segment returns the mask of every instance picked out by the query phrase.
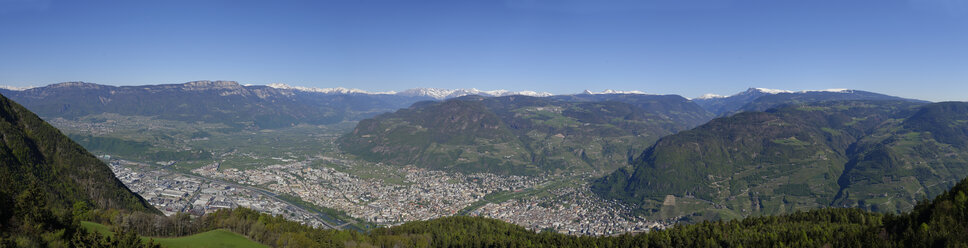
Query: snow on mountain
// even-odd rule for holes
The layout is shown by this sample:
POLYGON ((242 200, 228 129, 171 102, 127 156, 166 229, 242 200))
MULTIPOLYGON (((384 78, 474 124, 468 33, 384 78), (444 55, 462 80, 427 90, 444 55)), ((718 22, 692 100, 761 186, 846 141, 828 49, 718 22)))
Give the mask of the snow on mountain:
POLYGON ((277 89, 284 89, 329 94, 375 94, 394 95, 418 97, 428 97, 441 100, 469 95, 479 95, 492 97, 514 95, 522 95, 540 97, 550 96, 553 94, 547 92, 525 91, 493 90, 484 91, 473 88, 469 89, 452 89, 430 88, 418 88, 410 89, 399 92, 392 91, 384 92, 371 92, 359 89, 338 87, 334 88, 319 88, 298 86, 294 86, 278 83, 265 85, 277 89))
POLYGON ((405 90, 397 94, 407 96, 425 96, 438 99, 443 99, 452 94, 457 90, 442 89, 436 88, 417 88, 405 90))
POLYGON ((295 90, 299 91, 319 93, 330 94, 396 94, 397 92, 389 91, 391 92, 369 92, 364 90, 352 88, 345 88, 341 87, 331 88, 317 88, 313 87, 293 86, 285 84, 277 83, 265 85, 272 88, 281 89, 295 90))
POLYGON ((725 98, 726 96, 716 94, 708 93, 694 99, 708 99, 721 98, 725 98))
POLYGON ((537 97, 544 97, 551 96, 554 94, 546 92, 526 91, 517 91, 519 92, 515 92, 515 94, 520 95, 530 96, 537 97))
POLYGON ((806 90, 801 92, 824 92, 843 93, 853 93, 853 90, 840 88, 836 88, 838 89, 834 89, 816 90, 806 90))
POLYGON ((0 89, 4 89, 14 91, 23 91, 28 89, 35 88, 34 86, 18 87, 16 86, 0 85, 0 89))
POLYGON ((803 90, 799 91, 781 90, 776 89, 758 88, 754 88, 754 89, 764 93, 772 94, 787 93, 798 93, 821 92, 844 93, 853 93, 854 91, 849 89, 841 88, 828 89, 818 90, 803 90))
POLYGON ((607 89, 603 91, 599 92, 593 92, 589 90, 585 89, 582 94, 647 94, 647 93, 640 91, 635 90, 627 91, 615 90, 607 89))
POLYGON ((806 90, 796 91, 776 89, 762 88, 749 88, 748 90, 733 95, 727 96, 717 94, 709 93, 703 95, 692 99, 695 100, 709 100, 714 99, 727 98, 735 96, 743 96, 763 94, 797 93, 825 92, 840 93, 852 93, 855 91, 849 89, 839 88, 819 90, 806 90))
POLYGON ((496 97, 497 96, 522 95, 540 97, 550 96, 553 94, 545 92, 525 91, 491 90, 492 91, 484 91, 473 88, 469 89, 452 89, 430 88, 416 88, 403 91, 396 94, 406 96, 424 96, 439 99, 443 99, 459 97, 469 95, 476 95, 496 97))
POLYGON ((772 94, 787 93, 794 93, 793 91, 785 90, 774 89, 762 88, 754 88, 754 89, 764 93, 772 94))

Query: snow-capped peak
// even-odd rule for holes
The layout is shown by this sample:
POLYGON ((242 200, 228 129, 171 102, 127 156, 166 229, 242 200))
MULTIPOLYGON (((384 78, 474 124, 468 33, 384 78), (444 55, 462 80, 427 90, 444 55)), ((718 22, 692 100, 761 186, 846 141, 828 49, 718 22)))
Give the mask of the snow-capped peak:
POLYGON ((834 89, 816 90, 811 90, 801 91, 804 92, 823 92, 842 93, 852 93, 853 91, 853 90, 842 88, 836 88, 834 89))
POLYGON ((706 93, 708 94, 705 94, 694 99, 708 99, 721 98, 725 98, 726 96, 710 93, 706 93))
POLYGON ((397 94, 408 96, 424 96, 439 99, 443 99, 452 94, 457 90, 442 89, 438 88, 415 88, 411 89, 405 90, 397 94))
POLYGON ((599 92, 593 92, 589 90, 585 89, 582 94, 648 94, 644 92, 636 90, 625 91, 619 90, 606 89, 606 90, 599 92))
POLYGON ((497 90, 483 91, 475 88, 467 89, 452 89, 430 88, 416 88, 410 89, 398 93, 398 95, 411 96, 424 96, 439 99, 443 99, 459 97, 469 95, 475 95, 490 96, 494 97, 498 96, 519 95, 542 97, 551 96, 551 93, 530 91, 519 91, 497 90))
POLYGON ((277 83, 273 83, 271 84, 265 85, 272 88, 281 89, 295 90, 299 91, 320 93, 329 94, 395 94, 397 93, 392 91, 388 92, 369 92, 364 90, 352 88, 334 87, 336 88, 317 88, 313 87, 293 86, 285 84, 277 83))
POLYGON ((803 90, 797 91, 776 89, 762 88, 748 88, 746 91, 735 94, 731 96, 727 96, 716 94, 709 93, 692 99, 704 100, 708 99, 723 98, 742 95, 757 94, 770 94, 793 93, 803 93, 820 92, 843 93, 853 93, 856 91, 849 89, 842 88, 838 88, 819 90, 803 90))
POLYGON ((764 93, 770 94, 789 93, 798 93, 821 92, 844 93, 852 93, 853 90, 843 88, 839 88, 819 90, 803 90, 799 91, 781 90, 777 89, 759 88, 751 88, 754 90, 764 93))
POLYGON ((771 94, 788 93, 794 93, 793 91, 785 90, 774 89, 762 88, 753 88, 756 90, 765 93, 771 94))
POLYGON ((20 87, 16 86, 0 85, 0 89, 4 89, 14 91, 22 91, 30 89, 36 87, 32 86, 20 87))
POLYGON ((413 96, 421 96, 433 98, 441 100, 469 95, 479 95, 492 97, 514 95, 522 95, 540 97, 552 96, 552 94, 546 92, 524 91, 494 90, 484 91, 473 88, 469 89, 452 89, 430 88, 417 88, 405 90, 401 92, 390 91, 384 92, 369 92, 361 89, 337 87, 333 88, 322 88, 295 86, 278 83, 265 85, 272 88, 329 94, 379 94, 390 95, 413 96))

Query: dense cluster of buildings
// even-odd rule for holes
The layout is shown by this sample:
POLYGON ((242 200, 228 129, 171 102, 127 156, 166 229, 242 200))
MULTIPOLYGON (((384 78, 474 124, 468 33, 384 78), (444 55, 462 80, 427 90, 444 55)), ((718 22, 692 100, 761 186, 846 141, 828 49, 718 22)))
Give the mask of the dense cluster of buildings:
POLYGON ((385 182, 380 179, 363 179, 331 168, 309 166, 310 162, 304 161, 263 167, 257 169, 239 170, 234 168, 219 170, 214 170, 210 167, 195 170, 199 175, 227 180, 249 185, 259 185, 275 192, 294 195, 308 202, 321 206, 342 210, 352 217, 383 225, 391 225, 414 220, 424 220, 453 215, 490 193, 501 191, 513 191, 532 187, 542 181, 537 178, 514 176, 501 176, 483 173, 467 175, 459 173, 448 173, 410 167, 396 169, 405 179, 404 183, 394 184, 385 182))
POLYGON ((286 202, 256 189, 194 176, 159 170, 145 164, 122 160, 110 160, 110 167, 117 177, 130 189, 144 198, 151 204, 167 215, 183 212, 200 215, 221 209, 234 208, 239 206, 270 214, 283 216, 288 219, 317 227, 327 226, 317 214, 286 202))
MULTIPOLYGON (((394 225, 409 221, 430 219, 453 215, 479 201, 483 201, 485 195, 500 192, 514 192, 532 188, 548 182, 548 178, 516 176, 503 176, 485 173, 465 174, 429 170, 411 167, 399 168, 386 167, 387 170, 394 170, 405 177, 404 183, 387 183, 380 179, 364 179, 326 167, 309 166, 310 161, 273 165, 255 169, 240 170, 235 168, 216 170, 217 166, 204 167, 194 171, 200 175, 232 181, 248 185, 259 185, 275 192, 295 195, 306 201, 314 204, 344 211, 352 217, 382 225, 394 225)), ((663 227, 660 223, 643 220, 634 216, 628 208, 621 204, 603 199, 589 191, 587 185, 575 187, 561 187, 549 190, 550 195, 525 197, 487 204, 479 209, 470 211, 471 214, 499 219, 524 226, 534 230, 552 229, 563 233, 583 235, 606 235, 630 232, 640 232, 663 227)), ((334 159, 325 159, 330 163, 334 159)))
POLYGON ((643 232, 656 228, 664 228, 663 224, 652 221, 646 221, 632 215, 630 209, 621 204, 603 199, 589 191, 587 187, 562 187, 549 190, 552 196, 538 197, 527 197, 519 199, 513 199, 500 203, 488 203, 470 214, 499 219, 520 225, 533 230, 553 230, 561 233, 577 235, 611 235, 632 232, 643 232))
MULTIPOLYGON (((290 194, 319 206, 341 210, 352 217, 381 225, 394 225, 409 221, 430 219, 453 215, 479 201, 483 201, 485 195, 500 192, 515 192, 535 187, 548 182, 547 178, 515 176, 502 176, 485 173, 468 174, 443 172, 410 167, 394 169, 406 179, 401 183, 387 183, 380 179, 364 179, 326 167, 311 166, 311 161, 294 162, 244 170, 234 168, 220 169, 217 163, 197 169, 192 172, 205 177, 175 173, 156 169, 146 164, 114 159, 110 164, 117 177, 129 187, 167 215, 184 212, 200 215, 224 208, 245 207, 315 226, 328 226, 318 214, 276 198, 274 194, 290 194)), ((577 187, 559 187, 548 190, 550 195, 520 197, 500 202, 490 202, 477 209, 472 209, 469 214, 499 219, 535 230, 552 230, 563 233, 581 235, 610 235, 629 232, 640 232, 665 227, 661 223, 646 221, 634 216, 628 208, 619 203, 605 200, 591 193, 585 185, 577 187)))
POLYGON ((304 161, 288 160, 284 163, 252 169, 221 168, 219 162, 193 170, 196 175, 181 174, 159 169, 155 166, 117 159, 111 160, 110 164, 117 177, 130 188, 166 214, 184 212, 200 215, 225 208, 245 207, 315 226, 330 226, 316 213, 276 198, 276 193, 296 196, 309 203, 343 211, 351 217, 381 225, 394 225, 409 221, 430 219, 453 215, 463 210, 469 214, 495 218, 521 225, 533 230, 552 230, 563 233, 581 235, 611 235, 620 233, 645 231, 655 228, 664 228, 663 224, 635 217, 624 205, 603 199, 590 192, 586 185, 575 187, 559 187, 548 190, 550 195, 518 197, 500 202, 489 202, 476 209, 468 209, 475 203, 483 203, 486 195, 501 192, 517 192, 538 187, 552 180, 548 178, 498 175, 486 173, 464 174, 429 170, 412 167, 384 167, 404 177, 403 182, 389 183, 377 178, 362 178, 331 168, 311 165, 314 160, 351 166, 354 162, 325 157, 319 157, 304 161))

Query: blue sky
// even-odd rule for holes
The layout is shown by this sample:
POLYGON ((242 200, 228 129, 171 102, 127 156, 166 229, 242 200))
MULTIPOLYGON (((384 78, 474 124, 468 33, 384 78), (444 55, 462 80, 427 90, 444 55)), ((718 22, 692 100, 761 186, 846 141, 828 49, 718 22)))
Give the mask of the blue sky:
POLYGON ((0 85, 37 86, 66 81, 82 81, 114 85, 179 83, 196 80, 230 80, 253 84, 283 83, 316 87, 348 87, 379 91, 424 87, 529 90, 569 93, 591 90, 615 89, 698 96, 706 93, 731 94, 753 87, 799 90, 835 88, 859 89, 928 100, 968 100, 968 1, 956 0, 778 0, 749 1, 713 0, 611 0, 381 1, 359 0, 333 1, 104 1, 0 0, 0 85))

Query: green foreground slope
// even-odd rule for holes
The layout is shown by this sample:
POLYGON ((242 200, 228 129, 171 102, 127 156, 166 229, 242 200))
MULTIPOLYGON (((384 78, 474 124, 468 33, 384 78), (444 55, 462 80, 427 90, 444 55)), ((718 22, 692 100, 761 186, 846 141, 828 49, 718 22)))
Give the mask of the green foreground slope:
POLYGON ((81 229, 76 221, 76 214, 91 208, 121 210, 157 214, 157 210, 122 184, 105 164, 28 110, 3 96, 0 96, 0 246, 35 247, 55 246, 62 247, 75 242, 79 244, 100 243, 104 239, 89 235, 81 229))
POLYGON ((69 208, 76 202, 86 202, 96 207, 148 211, 155 211, 144 199, 133 193, 114 177, 109 167, 54 128, 26 109, 0 95, 0 171, 0 193, 9 196, 15 196, 28 190, 38 190, 48 195, 51 204, 58 207, 69 208))
POLYGON ((250 248, 268 247, 268 246, 252 241, 245 237, 230 231, 219 229, 185 237, 171 238, 154 238, 152 239, 163 247, 178 248, 201 247, 224 248, 250 248))
MULTIPOLYGON (((236 248, 248 248, 267 247, 267 246, 253 241, 239 234, 223 229, 219 229, 182 237, 167 238, 145 237, 140 237, 144 241, 152 240, 163 247, 174 248, 205 247, 236 248)), ((97 223, 85 221, 80 224, 89 231, 100 233, 101 235, 110 236, 115 234, 110 227, 97 223)))

